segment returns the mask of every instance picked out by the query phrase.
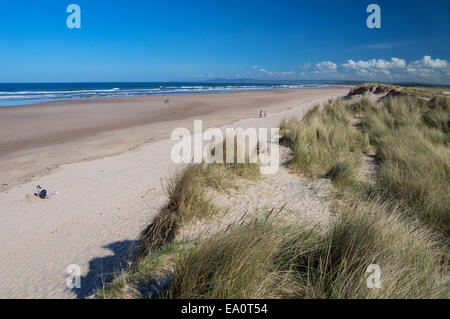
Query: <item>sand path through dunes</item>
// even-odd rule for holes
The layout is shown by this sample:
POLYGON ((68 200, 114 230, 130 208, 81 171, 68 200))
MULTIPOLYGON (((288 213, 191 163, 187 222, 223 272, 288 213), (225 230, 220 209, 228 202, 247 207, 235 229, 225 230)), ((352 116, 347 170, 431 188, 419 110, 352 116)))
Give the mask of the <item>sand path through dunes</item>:
MULTIPOLYGON (((12 188, 0 194, 0 298, 83 298, 92 293, 94 288, 101 286, 102 280, 101 274, 106 276, 127 259, 129 250, 140 231, 148 224, 166 200, 166 196, 161 181, 168 177, 175 166, 170 159, 170 152, 175 142, 168 140, 162 140, 145 146, 138 150, 101 159, 65 165, 59 170, 33 181, 12 188), (82 288, 70 290, 66 286, 66 267, 71 264, 78 264, 82 269, 82 288), (24 200, 26 193, 31 193, 37 183, 47 186, 50 192, 57 188, 59 194, 46 201, 24 200)), ((295 115, 303 115, 312 105, 343 94, 332 94, 298 106, 290 110, 270 115, 267 119, 247 119, 228 126, 251 127, 277 127, 282 119, 295 115)))

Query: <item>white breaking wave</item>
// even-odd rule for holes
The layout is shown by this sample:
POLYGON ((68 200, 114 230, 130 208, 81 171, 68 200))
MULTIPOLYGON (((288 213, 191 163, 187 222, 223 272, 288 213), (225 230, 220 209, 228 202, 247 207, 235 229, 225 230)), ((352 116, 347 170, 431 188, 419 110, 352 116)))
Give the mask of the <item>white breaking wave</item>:
POLYGON ((250 84, 234 85, 207 85, 204 84, 200 85, 184 85, 176 86, 172 85, 166 86, 161 85, 157 87, 141 88, 110 88, 100 89, 96 88, 88 89, 71 90, 57 89, 44 90, 41 88, 40 90, 0 91, 0 106, 40 103, 45 102, 83 99, 102 98, 111 98, 141 96, 187 94, 214 93, 223 93, 235 91, 258 91, 263 90, 286 89, 318 88, 329 86, 324 84, 266 84, 254 85, 250 84))

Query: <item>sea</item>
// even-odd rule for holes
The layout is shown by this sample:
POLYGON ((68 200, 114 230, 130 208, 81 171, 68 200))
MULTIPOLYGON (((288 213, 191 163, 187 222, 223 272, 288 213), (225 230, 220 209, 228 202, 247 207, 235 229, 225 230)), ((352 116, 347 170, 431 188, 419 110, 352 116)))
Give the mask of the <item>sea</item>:
MULTIPOLYGON (((320 88, 337 85, 336 83, 315 81, 303 81, 299 82, 257 82, 253 83, 249 82, 242 83, 228 82, 144 82, 125 82, 101 83, 97 82, 93 83, 0 83, 0 106, 9 106, 26 105, 52 102, 59 103, 72 100, 118 98, 150 96, 160 96, 184 94, 221 93, 240 91, 279 90, 313 88, 320 88)), ((338 83, 342 85, 346 83, 338 83)))

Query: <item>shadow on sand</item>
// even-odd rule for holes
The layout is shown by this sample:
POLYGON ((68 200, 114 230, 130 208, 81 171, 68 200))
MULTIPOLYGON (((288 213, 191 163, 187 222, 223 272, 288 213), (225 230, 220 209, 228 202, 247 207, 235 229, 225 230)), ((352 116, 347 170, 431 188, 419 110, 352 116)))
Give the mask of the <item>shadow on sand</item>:
POLYGON ((103 248, 109 249, 114 255, 91 259, 89 263, 89 270, 86 276, 81 276, 81 288, 73 288, 72 290, 80 300, 93 295, 96 289, 101 289, 105 283, 110 282, 116 274, 121 272, 129 267, 129 261, 133 259, 133 256, 137 242, 133 240, 126 240, 112 243, 105 246, 103 248))

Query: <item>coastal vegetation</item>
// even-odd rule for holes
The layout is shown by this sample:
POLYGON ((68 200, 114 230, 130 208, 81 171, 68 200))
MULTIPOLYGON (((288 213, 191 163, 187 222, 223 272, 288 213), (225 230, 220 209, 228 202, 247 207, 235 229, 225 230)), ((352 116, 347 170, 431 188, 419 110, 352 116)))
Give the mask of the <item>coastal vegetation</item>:
POLYGON ((450 171, 449 126, 450 120, 449 99, 445 97, 437 97, 427 100, 412 96, 389 98, 376 105, 367 98, 354 103, 345 103, 341 101, 330 102, 320 113, 316 107, 301 120, 293 120, 282 123, 283 141, 293 149, 292 166, 295 170, 305 173, 312 178, 324 176, 330 178, 340 185, 351 186, 356 189, 363 187, 357 178, 362 156, 374 147, 376 163, 379 167, 374 184, 365 188, 370 194, 393 200, 411 214, 434 226, 436 230, 447 235, 450 231, 450 182, 450 171))
POLYGON ((130 268, 97 292, 99 298, 448 298, 450 213, 450 163, 449 98, 429 90, 396 87, 387 85, 368 84, 352 89, 347 100, 339 99, 311 109, 302 119, 294 118, 281 123, 281 142, 291 150, 292 154, 289 164, 292 173, 311 179, 326 178, 332 181, 336 189, 332 199, 331 224, 324 229, 302 222, 286 223, 274 209, 220 229, 213 233, 188 240, 177 237, 178 229, 189 223, 207 221, 220 212, 207 189, 223 192, 239 186, 234 182, 240 178, 260 180, 257 164, 229 164, 191 165, 177 172, 168 185, 169 201, 149 227, 143 231, 140 240, 142 244, 139 256, 130 268), (372 265, 379 267, 381 273, 378 287, 368 287, 368 269, 372 265))

